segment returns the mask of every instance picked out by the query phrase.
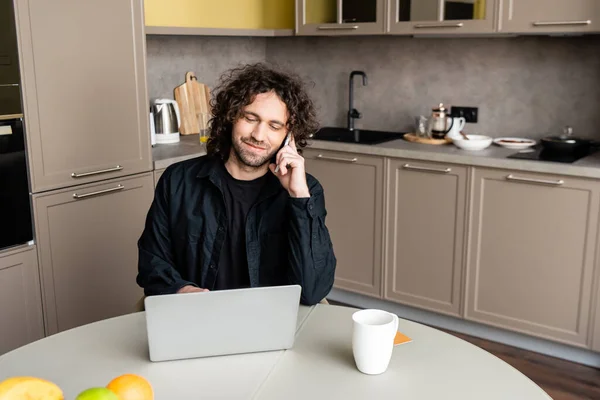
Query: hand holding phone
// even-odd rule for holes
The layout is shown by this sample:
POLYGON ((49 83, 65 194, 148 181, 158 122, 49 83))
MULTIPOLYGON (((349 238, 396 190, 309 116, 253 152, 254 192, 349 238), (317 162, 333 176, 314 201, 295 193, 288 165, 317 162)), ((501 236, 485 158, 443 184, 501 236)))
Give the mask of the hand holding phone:
MULTIPOLYGON (((275 164, 277 155, 285 146, 287 146, 291 140, 291 136, 292 136, 291 132, 289 132, 284 140, 282 144, 278 150, 275 154, 273 161, 275 164)), ((279 165, 277 165, 274 172, 277 173, 278 173, 279 169, 279 165)))

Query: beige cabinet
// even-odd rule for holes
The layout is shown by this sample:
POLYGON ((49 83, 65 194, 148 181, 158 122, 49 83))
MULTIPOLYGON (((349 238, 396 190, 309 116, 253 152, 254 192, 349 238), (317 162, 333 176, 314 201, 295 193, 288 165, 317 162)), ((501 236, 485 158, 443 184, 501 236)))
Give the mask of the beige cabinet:
POLYGON ((600 31, 600 2, 596 0, 547 0, 543 1, 537 0, 498 0, 500 13, 499 31, 507 33, 529 33, 536 34, 580 32, 587 33, 600 31))
MULTIPOLYGON (((590 343, 590 347, 595 351, 600 352, 600 269, 597 270, 595 293, 595 301, 593 304, 595 307, 595 312, 592 314, 595 315, 594 320, 594 324, 592 328, 592 334, 590 343)), ((597 264, 597 268, 599 268, 598 263, 597 264)))
POLYGON ((377 297, 381 297, 383 182, 384 163, 382 157, 348 153, 306 149, 304 155, 307 172, 319 180, 324 189, 327 214, 326 223, 330 233, 337 262, 337 266, 334 287, 377 297))
POLYGON ((47 333, 51 334, 95 321, 132 312, 143 291, 136 284, 137 266, 137 241, 143 229, 146 215, 152 200, 154 187, 152 173, 146 173, 135 176, 34 195, 33 200, 39 250, 47 333))
POLYGON ((386 0, 296 0, 296 35, 360 35, 383 34, 385 30, 386 0))
POLYGON ((164 169, 157 169, 159 170, 154 170, 154 182, 155 188, 158 183, 160 178, 164 172, 166 170, 164 169))
POLYGON ((94 181, 128 175, 151 170, 151 150, 149 137, 148 106, 146 87, 143 0, 72 1, 68 0, 15 0, 21 64, 25 121, 27 126, 29 159, 31 167, 33 192, 83 184, 94 181))
POLYGON ((577 346, 586 346, 589 340, 591 295, 597 238, 600 187, 597 181, 540 174, 475 168, 473 174, 472 206, 470 210, 470 237, 467 273, 466 318, 472 320, 577 346))
POLYGON ((420 34, 453 35, 487 33, 493 33, 496 27, 497 13, 496 0, 389 0, 388 25, 386 31, 393 34, 407 34, 416 35, 420 34))
POLYGON ((44 337, 44 330, 41 295, 40 290, 40 281, 38 268, 36 246, 28 246, 23 248, 0 253, 0 355, 44 337))
POLYGON ((467 167, 401 159, 392 159, 387 161, 387 182, 388 188, 385 217, 386 225, 386 268, 384 297, 389 300, 429 310, 457 316, 461 314, 461 289, 463 262, 463 239, 465 223, 467 167))

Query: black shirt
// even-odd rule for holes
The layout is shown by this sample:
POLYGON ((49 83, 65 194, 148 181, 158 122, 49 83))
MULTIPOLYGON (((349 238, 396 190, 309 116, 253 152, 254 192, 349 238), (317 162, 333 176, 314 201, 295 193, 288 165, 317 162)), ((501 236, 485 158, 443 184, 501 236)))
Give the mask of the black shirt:
MULTIPOLYGON (((220 170, 222 161, 214 157, 202 156, 170 165, 161 176, 157 184, 154 198, 146 219, 144 230, 138 242, 138 273, 136 281, 148 296, 176 293, 182 286, 191 285, 203 288, 214 288, 228 224, 224 200, 225 182, 220 170)), ((251 287, 259 287, 298 284, 302 287, 301 304, 311 305, 316 304, 328 294, 333 285, 336 261, 325 220, 327 215, 323 187, 311 174, 305 174, 311 198, 294 198, 284 189, 276 176, 267 172, 265 185, 247 215, 245 229, 245 242, 249 276, 251 287)))
POLYGON ((250 209, 258 197, 266 181, 266 175, 250 181, 238 180, 232 177, 223 165, 221 172, 223 176, 223 194, 227 219, 227 227, 221 254, 219 259, 217 276, 213 290, 244 288, 251 287, 250 283, 246 247, 246 237, 245 233, 247 216, 250 209))

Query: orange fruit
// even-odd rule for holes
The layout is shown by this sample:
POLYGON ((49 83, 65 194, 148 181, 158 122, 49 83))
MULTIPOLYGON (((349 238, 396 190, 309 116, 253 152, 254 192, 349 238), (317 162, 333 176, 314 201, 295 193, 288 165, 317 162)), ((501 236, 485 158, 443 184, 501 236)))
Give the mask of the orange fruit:
POLYGON ((106 387, 112 391, 118 396, 120 400, 153 400, 154 398, 153 389, 150 383, 144 378, 138 375, 132 374, 124 374, 113 379, 106 387))
POLYGON ((55 384, 46 380, 34 377, 12 377, 0 382, 0 400, 26 399, 37 400, 63 400, 64 398, 62 390, 55 384))

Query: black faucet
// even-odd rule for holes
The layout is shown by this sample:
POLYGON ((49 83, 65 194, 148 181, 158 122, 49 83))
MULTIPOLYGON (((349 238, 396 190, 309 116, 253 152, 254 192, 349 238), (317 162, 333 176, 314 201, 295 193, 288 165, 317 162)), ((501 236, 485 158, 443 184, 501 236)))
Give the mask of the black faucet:
POLYGON ((363 79, 363 86, 367 86, 367 75, 362 71, 351 71, 349 79, 349 99, 348 122, 348 130, 354 131, 354 119, 359 119, 363 116, 354 107, 353 103, 354 103, 353 79, 355 75, 361 75, 363 79))

